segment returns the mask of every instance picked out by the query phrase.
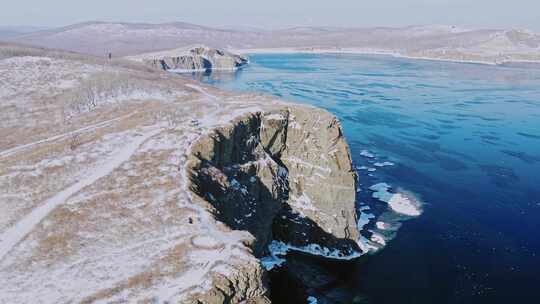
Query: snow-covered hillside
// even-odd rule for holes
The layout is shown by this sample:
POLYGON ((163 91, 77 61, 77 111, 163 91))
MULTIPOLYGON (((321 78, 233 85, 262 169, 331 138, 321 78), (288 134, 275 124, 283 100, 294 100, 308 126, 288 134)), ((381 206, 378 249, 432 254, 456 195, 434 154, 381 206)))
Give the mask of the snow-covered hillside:
POLYGON ((115 56, 132 55, 147 52, 171 49, 202 43, 211 47, 253 51, 270 50, 346 52, 365 53, 383 53, 420 58, 484 62, 496 63, 508 61, 540 61, 540 35, 526 30, 469 29, 454 26, 435 25, 394 28, 379 27, 373 28, 298 27, 289 29, 269 31, 252 29, 246 30, 224 30, 182 23, 150 24, 89 22, 68 27, 22 35, 12 38, 16 42, 63 49, 104 56, 110 52, 115 56))

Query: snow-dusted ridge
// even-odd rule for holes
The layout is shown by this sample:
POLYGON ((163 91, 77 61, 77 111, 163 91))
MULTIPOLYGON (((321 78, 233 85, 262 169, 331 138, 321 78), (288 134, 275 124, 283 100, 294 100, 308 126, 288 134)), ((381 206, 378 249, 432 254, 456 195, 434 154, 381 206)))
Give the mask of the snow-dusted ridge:
POLYGON ((397 28, 383 27, 361 28, 302 27, 279 30, 235 30, 219 29, 183 23, 151 24, 106 22, 89 22, 62 28, 31 33, 10 38, 14 41, 26 44, 57 48, 103 56, 110 50, 114 56, 126 56, 182 48, 201 43, 217 48, 226 49, 236 53, 333 53, 356 54, 380 54, 419 59, 496 64, 511 62, 540 62, 540 34, 531 31, 518 29, 471 29, 448 25, 428 25, 397 28))

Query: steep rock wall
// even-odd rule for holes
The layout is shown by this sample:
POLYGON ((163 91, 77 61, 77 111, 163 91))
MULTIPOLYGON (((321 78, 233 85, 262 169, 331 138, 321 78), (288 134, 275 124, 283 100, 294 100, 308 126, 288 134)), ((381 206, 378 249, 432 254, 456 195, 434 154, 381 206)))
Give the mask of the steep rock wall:
MULTIPOLYGON (((199 202, 212 211, 214 215, 232 229, 249 231, 255 238, 250 246, 255 256, 260 257, 268 253, 268 245, 273 239, 298 247, 314 244, 333 250, 337 250, 344 256, 359 250, 355 242, 358 238, 355 215, 355 204, 356 177, 352 168, 348 145, 343 136, 340 124, 333 115, 318 109, 297 106, 268 112, 253 113, 236 119, 229 125, 218 129, 208 136, 204 137, 193 146, 189 164, 191 180, 191 187, 199 202)), ((249 282, 265 282, 264 278, 243 278, 249 282)), ((254 303, 265 303, 266 299, 258 298, 254 303)), ((227 297, 234 295, 235 291, 231 289, 227 297)), ((232 282, 239 280, 235 277, 228 279, 232 282)), ((200 303, 213 303, 207 299, 200 303)), ((206 299, 207 295, 198 297, 206 299)))

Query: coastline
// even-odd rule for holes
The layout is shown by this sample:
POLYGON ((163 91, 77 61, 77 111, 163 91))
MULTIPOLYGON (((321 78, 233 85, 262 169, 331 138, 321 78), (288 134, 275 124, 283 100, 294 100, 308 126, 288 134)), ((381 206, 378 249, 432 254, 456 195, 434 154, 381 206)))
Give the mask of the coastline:
POLYGON ((326 49, 324 48, 255 48, 251 49, 230 49, 229 51, 247 55, 252 54, 338 54, 361 55, 375 55, 388 56, 398 58, 417 60, 438 61, 442 62, 463 63, 498 66, 506 64, 519 63, 527 63, 540 65, 540 61, 530 60, 509 59, 501 61, 479 60, 471 60, 447 58, 427 57, 406 55, 395 51, 359 48, 326 49))

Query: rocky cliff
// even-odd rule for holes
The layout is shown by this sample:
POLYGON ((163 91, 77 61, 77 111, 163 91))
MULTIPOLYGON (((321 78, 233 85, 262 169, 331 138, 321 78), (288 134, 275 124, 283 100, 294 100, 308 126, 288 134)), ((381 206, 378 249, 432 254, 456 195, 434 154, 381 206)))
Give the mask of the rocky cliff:
POLYGON ((322 248, 339 249, 341 255, 346 256, 358 250, 355 242, 358 238, 354 205, 356 184, 348 148, 339 123, 334 116, 321 110, 296 106, 265 112, 252 113, 236 119, 231 126, 217 129, 213 134, 203 139, 194 146, 190 160, 192 188, 214 211, 217 217, 233 229, 250 231, 255 237, 254 251, 256 256, 264 255, 271 240, 276 240, 297 247, 303 247, 318 243, 322 248))
POLYGON ((223 50, 211 48, 203 46, 195 46, 154 53, 150 53, 127 57, 129 59, 139 61, 155 68, 171 71, 183 72, 186 71, 198 71, 223 70, 232 71, 247 65, 249 61, 247 57, 241 55, 233 54, 223 50))
POLYGON ((78 55, 2 45, 0 51, 0 126, 0 303, 76 303, 113 302, 168 303, 270 303, 268 277, 261 261, 268 254, 271 241, 279 241, 291 247, 337 258, 349 255, 356 249, 354 198, 355 184, 348 149, 338 122, 331 114, 314 108, 283 103, 270 97, 222 92, 180 77, 123 61, 102 61, 78 55))

